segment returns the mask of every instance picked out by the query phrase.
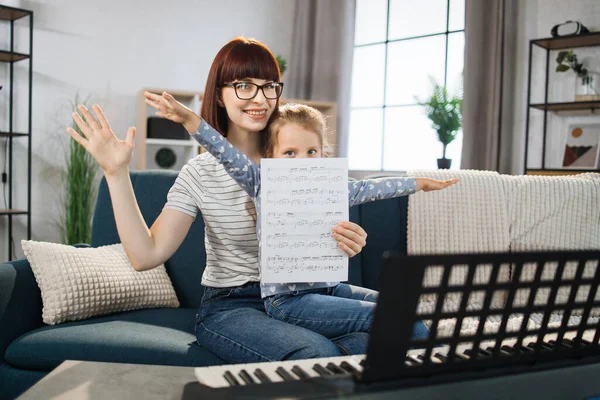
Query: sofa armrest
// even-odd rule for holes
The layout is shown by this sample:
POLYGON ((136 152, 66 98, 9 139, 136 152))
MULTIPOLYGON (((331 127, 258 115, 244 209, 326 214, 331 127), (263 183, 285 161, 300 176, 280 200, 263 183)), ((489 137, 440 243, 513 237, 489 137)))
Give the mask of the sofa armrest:
POLYGON ((9 344, 16 338, 43 325, 42 318, 42 304, 40 291, 28 261, 24 258, 0 264, 0 354, 2 359, 9 344))

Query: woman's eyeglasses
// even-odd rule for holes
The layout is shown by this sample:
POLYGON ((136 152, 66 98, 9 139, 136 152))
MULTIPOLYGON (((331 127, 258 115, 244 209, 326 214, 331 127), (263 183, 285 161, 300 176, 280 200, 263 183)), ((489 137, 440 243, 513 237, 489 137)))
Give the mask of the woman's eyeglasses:
POLYGON ((278 99, 282 94, 283 84, 282 82, 269 82, 263 85, 258 85, 251 82, 235 82, 233 83, 223 84, 222 87, 233 87, 236 95, 240 100, 252 100, 257 94, 259 89, 261 89, 266 99, 274 100, 278 99))

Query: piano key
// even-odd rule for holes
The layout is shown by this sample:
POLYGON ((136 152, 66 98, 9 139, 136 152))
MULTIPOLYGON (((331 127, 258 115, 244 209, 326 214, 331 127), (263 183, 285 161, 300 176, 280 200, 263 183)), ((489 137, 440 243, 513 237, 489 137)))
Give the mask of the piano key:
POLYGON ((285 381, 292 381, 296 380, 296 378, 288 372, 285 368, 280 366, 276 369, 276 373, 285 381))
POLYGON ((541 341, 542 350, 553 350, 553 346, 543 341, 541 341))
MULTIPOLYGON (((500 355, 510 355, 511 353, 505 350, 500 347, 499 352, 500 355)), ((491 356, 493 353, 495 348, 492 346, 488 347, 485 349, 491 356)))
POLYGON ((253 384, 257 383, 248 372, 244 369, 242 369, 238 374, 243 381, 247 384, 253 384))
POLYGON ((196 376, 200 383, 210 386, 217 387, 228 387, 230 386, 223 376, 224 369, 219 366, 210 366, 212 367, 196 368, 194 372, 196 376))
POLYGON ((287 371, 291 371, 294 366, 301 368, 308 376, 308 378, 314 378, 322 376, 317 371, 313 370, 313 365, 318 364, 326 365, 330 362, 338 366, 344 361, 353 367, 360 373, 364 368, 358 363, 364 359, 364 355, 357 355, 355 356, 345 356, 324 358, 297 360, 292 360, 277 362, 270 362, 228 365, 195 368, 195 374, 199 382, 208 386, 215 387, 230 387, 230 383, 224 378, 225 371, 230 371, 234 377, 238 377, 239 385, 246 385, 250 384, 240 374, 242 370, 246 370, 257 384, 262 383, 271 382, 275 383, 285 381, 276 371, 279 366, 284 367, 287 371), (261 371, 257 375, 257 370, 261 371))
MULTIPOLYGON (((271 381, 271 379, 259 368, 258 368, 254 371, 254 375, 259 379, 261 383, 270 383, 271 381)), ((216 387, 218 386, 213 386, 216 387)))
POLYGON ((346 360, 346 362, 352 366, 358 373, 360 373, 364 370, 363 366, 360 361, 362 360, 355 357, 352 357, 346 360))
MULTIPOLYGON (((236 380, 240 386, 251 384, 251 383, 246 382, 246 380, 242 378, 241 373, 243 370, 247 370, 247 364, 237 364, 233 365, 230 365, 226 370, 230 372, 231 374, 236 380)), ((223 369, 222 374, 226 373, 223 369)), ((224 378, 229 382, 225 376, 224 378)))
MULTIPOLYGON (((478 359, 488 357, 492 355, 491 351, 493 351, 493 347, 491 347, 487 348, 492 350, 489 350, 481 348, 478 349, 476 357, 478 359)), ((471 357, 474 352, 472 348, 471 348, 464 350, 464 354, 470 357, 471 357)))
POLYGON ((320 374, 322 376, 329 376, 334 374, 332 373, 320 364, 318 363, 312 366, 313 370, 320 374))
POLYGON ((406 359, 410 361, 411 365, 422 365, 422 360, 418 358, 418 357, 414 355, 409 354, 405 357, 408 358, 406 359))
POLYGON ((340 367, 346 370, 347 372, 352 373, 356 373, 359 371, 349 363, 347 361, 343 361, 340 365, 340 367))
POLYGON ((327 369, 329 370, 334 374, 346 374, 347 372, 343 369, 334 363, 333 362, 329 362, 326 366, 327 369))
POLYGON ((502 347, 501 345, 501 350, 502 350, 510 355, 511 353, 512 355, 515 351, 515 348, 512 346, 507 345, 503 345, 502 347))
POLYGON ((231 386, 239 386, 240 384, 230 371, 225 371, 224 375, 223 375, 224 377, 231 386))
POLYGON ((301 379, 307 379, 311 377, 307 372, 298 365, 296 365, 292 367, 291 371, 295 374, 301 379))

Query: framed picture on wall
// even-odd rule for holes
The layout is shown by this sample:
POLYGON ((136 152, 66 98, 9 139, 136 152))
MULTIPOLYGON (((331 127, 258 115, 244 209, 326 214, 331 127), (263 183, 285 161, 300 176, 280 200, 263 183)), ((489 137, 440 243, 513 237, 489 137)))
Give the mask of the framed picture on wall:
POLYGON ((600 124, 572 124, 568 126, 568 131, 566 135, 566 141, 562 166, 565 168, 582 169, 597 169, 599 166, 600 128, 600 124))

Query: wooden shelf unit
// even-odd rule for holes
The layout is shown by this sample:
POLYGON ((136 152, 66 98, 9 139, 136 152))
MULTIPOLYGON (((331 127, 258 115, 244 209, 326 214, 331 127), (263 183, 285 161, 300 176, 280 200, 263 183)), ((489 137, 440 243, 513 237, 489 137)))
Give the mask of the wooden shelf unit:
POLYGON ((3 205, 7 208, 0 209, 0 215, 7 219, 7 261, 11 261, 14 255, 12 243, 21 241, 14 237, 14 216, 26 216, 26 238, 31 240, 31 202, 32 140, 32 77, 33 25, 33 11, 0 5, 0 21, 4 21, 8 29, 8 36, 9 49, 0 50, 0 63, 4 63, 8 71, 8 77, 4 92, 8 92, 8 100, 6 104, 8 118, 6 126, 0 126, 0 137, 5 143, 4 147, 7 167, 6 174, 6 181, 2 185, 2 189, 6 194, 3 205), (13 152, 13 139, 27 140, 27 180, 19 183, 26 186, 26 207, 20 200, 18 206, 14 200, 14 195, 16 183, 14 177, 15 158, 13 152), (27 93, 23 88, 18 97, 27 98, 27 110, 23 112, 27 117, 27 131, 17 132, 16 124, 14 120, 14 111, 19 104, 15 98, 15 63, 23 60, 27 61, 28 80, 27 93), (27 54, 20 53, 15 51, 15 21, 28 16, 29 45, 27 54))
POLYGON ((548 100, 549 94, 549 84, 550 52, 553 50, 560 50, 574 48, 589 47, 600 46, 600 31, 586 34, 536 39, 530 41, 529 50, 529 62, 527 96, 525 156, 524 164, 525 174, 536 175, 569 175, 586 172, 600 172, 600 166, 595 169, 581 170, 567 168, 561 169, 546 167, 546 148, 548 121, 548 113, 563 114, 567 114, 579 111, 588 111, 593 115, 600 106, 600 101, 596 100, 590 101, 556 102, 551 102, 548 100), (530 127, 530 114, 532 109, 543 111, 542 146, 542 154, 541 167, 535 168, 529 168, 527 163, 529 155, 530 127), (532 67, 532 57, 534 45, 545 50, 545 77, 544 102, 540 103, 531 103, 532 67))
POLYGON ((589 110, 592 112, 597 109, 600 109, 600 101, 581 101, 577 102, 570 102, 548 103, 544 104, 542 103, 531 104, 530 107, 537 109, 557 112, 564 111, 572 111, 589 110))
POLYGON ((185 157, 191 158, 199 152, 199 145, 191 138, 187 140, 155 139, 147 138, 147 131, 148 117, 154 116, 154 109, 146 105, 145 100, 144 92, 148 91, 155 94, 162 94, 164 90, 169 93, 179 101, 188 106, 196 105, 198 109, 192 110, 198 113, 200 112, 200 106, 203 93, 198 91, 193 91, 173 90, 154 88, 144 88, 138 93, 137 100, 136 132, 133 163, 134 170, 143 170, 148 169, 149 164, 148 153, 148 145, 153 146, 164 146, 174 148, 185 147, 185 157))

